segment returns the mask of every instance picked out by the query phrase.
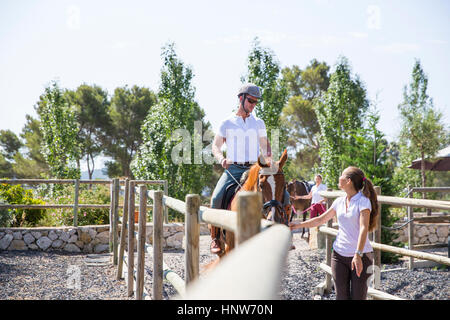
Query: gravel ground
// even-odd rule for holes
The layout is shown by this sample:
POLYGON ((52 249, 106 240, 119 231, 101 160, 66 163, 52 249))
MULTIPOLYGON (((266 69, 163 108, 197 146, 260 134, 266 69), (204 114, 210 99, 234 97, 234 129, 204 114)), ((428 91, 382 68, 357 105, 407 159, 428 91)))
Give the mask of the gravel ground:
POLYGON ((56 251, 52 252, 26 251, 0 251, 0 299, 23 300, 80 300, 127 299, 125 281, 115 281, 115 269, 111 263, 97 263, 93 266, 88 257, 96 256, 104 260, 110 260, 109 256, 80 254, 64 253, 56 251))
MULTIPOLYGON (((306 239, 301 238, 301 233, 293 233, 293 242, 297 249, 289 251, 287 265, 282 279, 280 297, 284 300, 311 300, 315 298, 313 290, 315 286, 324 281, 326 273, 319 268, 319 263, 325 261, 325 250, 310 250, 306 239)), ((381 279, 381 285, 382 291, 407 299, 426 300, 450 300, 449 268, 421 268, 413 271, 405 270, 382 272, 381 279)), ((164 252, 164 261, 179 275, 184 279, 184 264, 183 251, 176 252, 164 252)), ((216 258, 209 254, 209 248, 210 240, 209 236, 201 236, 200 245, 200 269, 216 258)), ((177 293, 169 283, 164 282, 164 299, 168 299, 177 293)), ((396 264, 382 265, 386 269, 396 269, 408 267, 404 261, 396 264)), ((151 293, 151 269, 149 267, 147 274, 146 290, 151 293)), ((335 294, 333 289, 330 294, 323 295, 321 300, 335 300, 335 294)))
MULTIPOLYGON (((131 299, 126 296, 126 284, 124 280, 119 281, 115 280, 115 268, 109 263, 110 257, 103 255, 72 254, 57 252, 17 251, 1 251, 0 256, 0 299, 44 299, 79 300, 120 299, 124 300, 131 299), (78 272, 80 275, 78 283, 69 280, 76 278, 78 272)), ((289 251, 287 265, 283 273, 280 297, 284 300, 309 300, 314 299, 313 288, 325 279, 325 273, 318 267, 319 263, 325 260, 325 250, 310 250, 306 240, 302 239, 300 233, 293 233, 293 242, 297 249, 289 251)), ((381 273, 381 290, 405 299, 428 300, 450 300, 449 282, 449 268, 422 268, 411 271, 406 269, 381 273)), ((164 261, 184 279, 184 254, 183 250, 164 252, 164 261)), ((202 235, 200 243, 200 267, 202 272, 204 266, 216 258, 209 253, 209 235, 202 235)), ((145 288, 151 295, 152 287, 152 262, 146 261, 146 279, 145 288)), ((168 299, 176 294, 171 284, 164 282, 164 299, 168 299)), ((391 265, 383 265, 384 269, 406 268, 406 261, 391 265)), ((323 300, 335 300, 335 295, 333 290, 332 293, 322 297, 323 300)))

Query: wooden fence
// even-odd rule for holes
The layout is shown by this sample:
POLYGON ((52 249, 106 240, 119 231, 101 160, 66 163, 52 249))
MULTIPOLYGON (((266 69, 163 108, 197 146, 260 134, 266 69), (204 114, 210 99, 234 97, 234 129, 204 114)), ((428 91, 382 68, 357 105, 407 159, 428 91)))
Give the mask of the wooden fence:
POLYGON ((261 218, 261 204, 260 193, 240 192, 238 199, 238 212, 200 207, 200 197, 196 195, 188 195, 185 202, 167 196, 168 186, 166 180, 118 180, 38 179, 16 179, 12 180, 0 179, 0 183, 29 185, 44 184, 75 184, 74 204, 48 204, 42 205, 0 204, 0 208, 11 209, 53 209, 58 208, 73 209, 73 225, 78 226, 78 208, 110 208, 110 249, 113 263, 117 268, 117 279, 122 278, 125 270, 129 297, 135 293, 136 299, 149 299, 150 297, 144 286, 144 276, 145 256, 147 252, 153 262, 153 299, 162 299, 162 286, 163 280, 170 282, 178 292, 178 297, 189 299, 240 299, 272 299, 277 298, 282 269, 290 246, 291 234, 286 226, 276 225, 261 218), (227 256, 216 269, 204 279, 199 279, 199 223, 207 223, 234 232, 236 236, 236 249, 227 256), (185 214, 186 249, 185 254, 185 280, 170 269, 163 259, 163 222, 168 223, 168 207, 185 214), (79 204, 79 184, 109 184, 111 191, 110 204, 79 204), (147 198, 148 194, 153 201, 153 245, 146 244, 147 198), (123 208, 122 229, 119 245, 119 208, 123 208), (147 185, 161 185, 165 191, 147 191, 147 185), (135 233, 134 212, 139 207, 139 218, 138 231, 135 233), (134 240, 137 236, 137 267, 134 266, 134 240), (119 205, 120 189, 122 184, 125 188, 123 205, 119 205), (135 204, 135 186, 139 186, 140 204, 135 204), (128 250, 124 251, 126 238, 128 237, 128 250), (270 230, 257 234, 270 226, 270 230), (124 261, 128 269, 123 269, 124 261), (265 273, 271 269, 270 276, 265 273), (217 290, 218 285, 222 290, 217 290), (269 249, 271 254, 267 255, 269 249))
POLYGON ((148 253, 153 263, 153 275, 152 298, 157 300, 163 298, 163 281, 165 280, 172 284, 178 294, 175 298, 190 299, 273 299, 277 298, 282 271, 290 245, 291 235, 289 228, 281 225, 272 226, 273 223, 261 219, 261 210, 262 202, 260 193, 240 192, 238 198, 238 212, 224 210, 212 209, 201 206, 199 195, 187 195, 184 202, 166 195, 161 191, 150 190, 148 194, 145 186, 140 186, 139 231, 134 233, 134 222, 130 217, 134 204, 134 189, 138 181, 129 181, 127 202, 124 209, 117 275, 117 279, 122 278, 123 262, 127 263, 127 285, 129 297, 134 294, 137 300, 149 298, 148 294, 144 289, 144 276, 145 254, 148 253), (199 259, 200 223, 207 223, 235 233, 237 247, 208 275, 199 280, 199 259), (185 280, 170 269, 163 259, 163 212, 168 207, 185 215, 185 280), (146 205, 147 193, 153 201, 153 245, 146 244, 145 239, 147 210, 146 205), (136 234, 138 238, 137 259, 137 269, 134 268, 134 238, 136 234), (125 260, 125 233, 128 233, 128 246, 127 256, 125 260), (259 232, 270 226, 270 230, 259 232))
MULTIPOLYGON (((374 232, 370 242, 374 250, 375 255, 373 273, 374 287, 369 287, 368 295, 375 299, 390 300, 398 300, 402 298, 380 291, 381 267, 381 251, 389 252, 405 256, 437 262, 444 265, 450 265, 450 258, 438 255, 412 250, 413 234, 409 225, 409 249, 402 248, 386 245, 381 243, 381 206, 379 206, 379 211, 377 224, 377 228, 374 232)), ((387 196, 382 196, 380 187, 374 187, 378 195, 378 200, 380 204, 384 204, 398 206, 407 206, 408 212, 412 212, 412 208, 429 208, 450 211, 450 201, 444 201, 420 199, 403 198, 387 196)), ((326 272, 326 280, 316 288, 316 292, 320 294, 331 291, 331 265, 332 239, 338 234, 337 225, 330 220, 326 226, 319 226, 319 232, 326 234, 326 262, 320 264, 320 268, 326 272)), ((341 196, 345 196, 345 192, 328 190, 318 192, 322 197, 327 198, 327 206, 330 207, 334 199, 341 196)), ((410 269, 412 264, 410 259, 410 269)))
MULTIPOLYGON (((120 185, 124 185, 126 184, 125 180, 114 179, 108 180, 90 180, 68 179, 0 179, 0 184, 12 184, 10 185, 18 184, 25 185, 48 184, 75 184, 74 193, 74 204, 47 204, 43 205, 5 204, 0 204, 0 208, 11 209, 68 209, 73 208, 73 224, 76 228, 78 225, 78 209, 110 209, 110 221, 112 216, 112 211, 124 207, 115 203, 115 199, 119 199, 120 185), (79 188, 80 184, 90 184, 88 185, 97 184, 110 185, 110 204, 79 204, 79 188)), ((148 181, 141 181, 151 184, 155 184, 162 185, 164 189, 164 194, 168 195, 168 184, 166 180, 152 180, 148 181)), ((165 221, 168 222, 168 215, 166 210, 165 213, 165 221)))

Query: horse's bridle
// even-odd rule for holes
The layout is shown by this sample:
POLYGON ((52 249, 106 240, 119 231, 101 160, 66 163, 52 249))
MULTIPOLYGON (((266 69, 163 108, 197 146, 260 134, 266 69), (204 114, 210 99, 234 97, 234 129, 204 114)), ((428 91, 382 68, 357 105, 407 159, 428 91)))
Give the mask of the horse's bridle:
MULTIPOLYGON (((282 203, 281 202, 275 199, 270 200, 264 203, 263 201, 263 203, 262 212, 265 217, 267 217, 266 212, 268 212, 272 207, 277 208, 281 211, 284 216, 286 216, 286 211, 282 203)), ((283 203, 286 191, 286 184, 284 184, 283 191, 283 203)), ((259 182, 259 175, 258 174, 258 178, 257 183, 258 191, 262 191, 263 190, 259 190, 260 189, 259 182)), ((272 174, 274 176, 283 174, 283 172, 278 173, 272 174)), ((275 217, 272 218, 275 220, 275 217)))

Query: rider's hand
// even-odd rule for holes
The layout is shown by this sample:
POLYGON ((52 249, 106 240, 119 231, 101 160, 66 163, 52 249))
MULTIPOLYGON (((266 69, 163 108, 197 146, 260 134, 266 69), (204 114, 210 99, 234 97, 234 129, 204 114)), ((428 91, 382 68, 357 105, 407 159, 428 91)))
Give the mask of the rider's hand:
POLYGON ((228 169, 230 165, 228 162, 226 158, 224 158, 223 160, 222 158, 221 164, 224 169, 228 169))

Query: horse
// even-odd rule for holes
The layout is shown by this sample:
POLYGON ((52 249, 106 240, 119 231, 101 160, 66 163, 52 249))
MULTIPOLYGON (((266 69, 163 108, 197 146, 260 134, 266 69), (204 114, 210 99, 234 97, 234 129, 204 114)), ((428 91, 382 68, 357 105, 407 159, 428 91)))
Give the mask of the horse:
MULTIPOLYGON (((311 204, 311 199, 299 199, 296 197, 310 194, 309 193, 311 188, 308 182, 304 180, 300 181, 294 179, 287 183, 286 188, 290 196, 293 214, 291 216, 291 221, 295 214, 303 214, 303 221, 305 221, 307 212, 311 204)), ((302 238, 305 232, 305 227, 302 230, 302 238)), ((309 236, 309 229, 308 231, 308 238, 309 236)))
MULTIPOLYGON (((233 197, 226 207, 226 209, 237 212, 237 195, 242 191, 247 191, 262 192, 263 208, 261 214, 261 218, 284 224, 288 226, 290 220, 291 210, 291 206, 283 206, 286 184, 284 174, 282 169, 287 159, 287 150, 285 150, 279 160, 271 165, 267 164, 260 156, 258 162, 252 165, 244 174, 241 179, 240 188, 236 190, 233 197)), ((219 235, 219 241, 221 244, 222 251, 218 254, 219 258, 228 253, 233 249, 235 244, 234 233, 229 231, 220 230, 219 235)))

